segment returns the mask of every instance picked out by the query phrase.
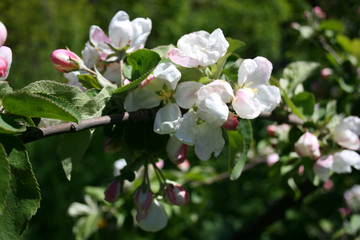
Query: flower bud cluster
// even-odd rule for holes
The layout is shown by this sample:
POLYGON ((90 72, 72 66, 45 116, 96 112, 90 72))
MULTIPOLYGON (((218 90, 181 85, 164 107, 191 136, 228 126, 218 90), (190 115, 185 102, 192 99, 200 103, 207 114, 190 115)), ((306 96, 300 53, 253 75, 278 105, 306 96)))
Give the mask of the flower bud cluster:
POLYGON ((0 81, 6 80, 9 74, 10 68, 12 61, 12 52, 10 48, 2 45, 5 43, 5 42, 7 38, 7 30, 5 26, 1 21, 0 24, 0 81))

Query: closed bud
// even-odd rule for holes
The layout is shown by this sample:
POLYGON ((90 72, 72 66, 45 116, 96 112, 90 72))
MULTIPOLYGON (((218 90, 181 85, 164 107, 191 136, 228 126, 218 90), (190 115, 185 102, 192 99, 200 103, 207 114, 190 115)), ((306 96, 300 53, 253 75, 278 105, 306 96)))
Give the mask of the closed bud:
POLYGON ((137 213, 136 218, 137 221, 141 229, 145 231, 151 232, 155 232, 159 231, 164 228, 167 224, 168 220, 168 217, 164 208, 162 204, 155 199, 150 203, 149 209, 146 215, 147 216, 141 216, 144 215, 140 212, 137 213))
POLYGON ((139 212, 142 212, 147 213, 152 202, 153 198, 152 193, 148 186, 140 186, 136 191, 134 195, 134 202, 136 207, 139 212))
POLYGON ((60 71, 61 72, 66 73, 74 70, 78 70, 79 66, 82 61, 77 55, 69 50, 65 49, 58 49, 54 51, 53 51, 50 57, 52 62, 56 69, 60 71))
POLYGON ((266 127, 268 128, 266 129, 268 134, 270 137, 274 137, 276 133, 277 129, 277 126, 273 124, 266 127))
POLYGON ((310 157, 315 160, 319 158, 321 154, 320 152, 319 143, 317 137, 310 133, 311 132, 305 132, 307 133, 303 134, 295 144, 295 150, 300 157, 310 157))
POLYGON ((189 202, 189 195, 186 189, 183 187, 179 185, 168 184, 165 190, 165 192, 167 197, 172 204, 179 206, 183 206, 188 204, 189 202))
POLYGON ((323 11, 319 6, 315 6, 313 9, 313 11, 316 17, 318 17, 320 19, 325 19, 326 17, 326 15, 323 11))
POLYGON ((0 58, 0 78, 5 77, 7 74, 8 63, 7 60, 1 57, 0 58))
POLYGON ((187 151, 188 146, 187 145, 183 143, 174 136, 172 136, 168 141, 167 143, 166 150, 168 154, 169 159, 174 163, 177 164, 179 164, 183 163, 186 159, 187 151))
POLYGON ((118 198, 120 190, 120 182, 116 180, 114 180, 108 185, 105 191, 105 200, 111 203, 115 201, 118 198))
POLYGON ((239 121, 238 120, 234 115, 229 116, 228 118, 222 126, 222 128, 226 129, 227 130, 235 130, 237 126, 239 121))
POLYGON ((5 26, 1 21, 0 24, 0 47, 5 43, 7 36, 7 30, 5 26))
POLYGON ((329 68, 324 68, 321 70, 321 74, 322 78, 327 79, 333 72, 333 70, 329 68))

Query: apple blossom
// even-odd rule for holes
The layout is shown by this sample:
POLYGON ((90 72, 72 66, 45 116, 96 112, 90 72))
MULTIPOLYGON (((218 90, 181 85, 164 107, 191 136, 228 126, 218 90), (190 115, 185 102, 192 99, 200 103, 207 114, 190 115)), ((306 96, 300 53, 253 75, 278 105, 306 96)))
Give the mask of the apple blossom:
POLYGON ((149 187, 144 185, 142 185, 135 191, 134 198, 134 202, 136 206, 136 208, 138 212, 136 217, 138 221, 146 217, 148 213, 148 211, 153 200, 152 193, 149 187))
POLYGON ((50 57, 53 64, 57 70, 63 73, 65 73, 70 72, 74 70, 78 70, 81 64, 82 64, 82 60, 74 53, 67 49, 58 49, 53 51, 50 57))
POLYGON ((270 137, 274 137, 276 133, 277 129, 277 126, 274 124, 270 124, 272 125, 267 126, 266 130, 268 134, 270 137))
POLYGON ((168 154, 169 159, 174 163, 176 164, 180 164, 184 162, 186 160, 187 150, 187 145, 183 143, 174 136, 173 136, 169 138, 169 139, 166 146, 166 150, 168 154))
POLYGON ((295 150, 297 154, 301 157, 310 157, 313 159, 317 159, 321 156, 319 142, 316 136, 309 132, 306 132, 301 136, 295 144, 295 150))
POLYGON ((358 136, 360 135, 360 117, 350 116, 341 121, 336 127, 333 134, 334 141, 336 142, 343 147, 352 150, 359 150, 360 148, 360 140, 358 136))
POLYGON ((325 19, 326 17, 326 15, 321 8, 322 7, 316 6, 313 8, 313 11, 316 17, 318 17, 320 19, 325 19))
POLYGON ((183 206, 188 204, 189 202, 189 195, 186 189, 183 187, 179 185, 168 184, 165 190, 165 192, 166 196, 172 204, 179 206, 183 206))
POLYGON ((12 61, 12 52, 10 48, 5 46, 1 46, 0 49, 0 81, 6 80, 9 74, 10 68, 12 61))
POLYGON ((269 81, 272 70, 272 65, 270 61, 263 57, 257 57, 254 59, 245 59, 240 66, 238 73, 238 84, 241 88, 236 93, 236 95, 232 102, 232 105, 239 117, 247 119, 253 119, 260 115, 261 112, 270 112, 281 102, 280 89, 275 86, 270 86, 264 85, 269 81))
POLYGON ((145 217, 138 219, 137 217, 138 226, 139 224, 140 228, 146 231, 151 232, 155 232, 159 231, 164 228, 167 224, 168 220, 168 217, 164 208, 162 204, 155 199, 151 202, 151 203, 149 207, 148 213, 145 217))
POLYGON ((220 57, 224 56, 229 46, 229 44, 225 38, 221 29, 218 28, 210 34, 205 31, 200 31, 187 34, 183 36, 178 40, 177 44, 177 48, 172 49, 167 53, 171 61, 184 67, 196 67, 203 66, 203 67, 211 65, 217 62, 220 57))
POLYGON ((273 153, 269 155, 266 158, 266 162, 269 167, 273 166, 276 162, 278 162, 280 158, 278 154, 277 153, 273 153))
POLYGON ((323 68, 321 71, 321 77, 325 79, 327 79, 332 73, 333 75, 333 70, 330 68, 323 68))
POLYGON ((359 170, 360 168, 360 156, 357 152, 349 150, 342 150, 342 151, 334 153, 333 155, 333 159, 334 159, 332 168, 333 172, 338 173, 349 173, 352 171, 351 167, 355 167, 354 168, 359 170))
POLYGON ((313 168, 314 173, 318 176, 321 180, 326 181, 328 180, 331 173, 334 160, 334 159, 333 155, 326 155, 328 156, 323 156, 316 161, 313 168))
POLYGON ((4 24, 0 21, 0 47, 3 46, 3 45, 5 42, 7 38, 7 30, 4 24))
POLYGON ((344 193, 344 198, 346 203, 351 209, 355 211, 359 211, 360 209, 360 185, 356 184, 354 185, 344 193))

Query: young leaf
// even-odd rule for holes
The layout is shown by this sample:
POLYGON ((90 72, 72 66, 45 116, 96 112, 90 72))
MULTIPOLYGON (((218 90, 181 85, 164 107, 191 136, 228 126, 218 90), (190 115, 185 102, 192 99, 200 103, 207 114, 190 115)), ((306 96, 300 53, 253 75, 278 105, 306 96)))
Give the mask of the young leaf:
POLYGON ((93 117, 97 117, 101 116, 102 112, 102 111, 105 107, 107 102, 110 100, 115 89, 114 87, 108 86, 103 88, 100 92, 83 106, 81 110, 81 115, 83 119, 85 119, 93 117))
POLYGON ((26 126, 22 125, 19 124, 19 123, 8 116, 3 114, 0 114, 0 133, 5 134, 9 134, 22 132, 26 131, 26 126))
POLYGON ((148 77, 151 72, 153 71, 160 61, 161 59, 158 53, 155 52, 147 49, 140 49, 128 55, 127 61, 132 67, 131 79, 132 81, 131 83, 117 89, 114 93, 120 93, 128 90, 136 86, 141 83, 141 81, 148 77))
POLYGON ((24 146, 18 138, 10 136, 5 137, 0 135, 0 138, 5 148, 11 168, 11 178, 10 183, 11 189, 8 194, 2 216, 0 214, 0 239, 21 239, 21 236, 27 227, 28 223, 37 210, 40 206, 40 191, 39 186, 33 172, 31 164, 29 160, 28 155, 24 146))
POLYGON ((8 193, 10 189, 10 182, 11 176, 10 167, 5 150, 2 144, 0 142, 0 193, 1 191, 0 198, 0 214, 1 216, 4 208, 8 193))
POLYGON ((44 94, 31 93, 27 91, 20 90, 6 95, 3 100, 3 106, 8 113, 24 116, 46 118, 50 118, 73 122, 77 122, 77 123, 81 121, 81 117, 79 113, 76 108, 64 99, 44 94))
POLYGON ((79 87, 68 85, 70 84, 59 83, 54 81, 46 80, 40 80, 42 81, 37 81, 30 84, 22 89, 28 91, 32 93, 41 94, 45 94, 61 98, 67 101, 72 103, 75 107, 81 107, 87 102, 90 100, 90 97, 84 93, 79 87))
MULTIPOLYGON (((9 93, 13 91, 12 89, 7 82, 3 81, 1 81, 0 84, 0 100, 8 93, 9 93)), ((0 102, 1 104, 1 100, 0 102)))
POLYGON ((227 131, 228 137, 228 143, 229 171, 230 179, 235 180, 239 178, 242 172, 247 156, 248 151, 249 151, 253 136, 251 124, 249 120, 241 119, 240 120, 236 131, 227 131))
POLYGON ((245 43, 239 40, 230 38, 226 38, 226 39, 229 43, 229 48, 227 50, 228 53, 233 52, 242 47, 245 46, 245 43))
POLYGON ((189 81, 200 81, 201 78, 205 76, 198 68, 193 68, 181 67, 181 65, 178 69, 181 73, 181 77, 180 82, 189 81))
POLYGON ((310 75, 319 65, 319 64, 315 62, 298 61, 296 62, 291 63, 284 69, 283 73, 283 77, 289 80, 291 85, 288 92, 292 93, 298 85, 305 81, 310 75))
POLYGON ((224 67, 225 63, 227 59, 232 53, 230 52, 226 54, 223 57, 219 58, 216 64, 214 64, 211 70, 211 78, 214 79, 219 79, 222 71, 224 67))
POLYGON ((298 94, 293 98, 293 102, 297 108, 301 113, 301 115, 307 119, 309 119, 312 115, 314 113, 315 101, 314 95, 308 92, 302 92, 298 94))
POLYGON ((89 74, 82 74, 77 76, 79 81, 84 88, 89 89, 95 88, 96 89, 101 89, 101 86, 95 77, 89 74))
POLYGON ((176 48, 176 46, 172 44, 168 45, 163 45, 153 48, 152 51, 154 51, 158 53, 160 55, 161 59, 168 58, 168 54, 169 50, 174 49, 172 48, 176 48))
POLYGON ((84 154, 87 149, 92 137, 93 130, 86 130, 84 131, 64 134, 62 137, 59 149, 59 154, 64 171, 66 176, 69 181, 71 180, 71 173, 73 169, 73 164, 80 160, 84 154))

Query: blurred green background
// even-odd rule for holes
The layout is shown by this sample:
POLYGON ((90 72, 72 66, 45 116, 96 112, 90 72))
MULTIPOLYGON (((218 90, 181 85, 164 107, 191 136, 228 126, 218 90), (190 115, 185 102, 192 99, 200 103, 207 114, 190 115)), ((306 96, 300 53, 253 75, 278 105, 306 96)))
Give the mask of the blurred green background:
MULTIPOLYGON (((217 28, 221 28, 226 36, 244 41, 247 45, 238 52, 243 58, 253 58, 260 55, 266 57, 273 62, 275 73, 293 60, 321 60, 323 56, 316 53, 299 49, 297 32, 290 28, 290 22, 303 21, 303 11, 308 10, 317 5, 321 6, 328 18, 338 19, 344 23, 348 37, 356 37, 360 36, 359 3, 355 0, 340 1, 334 0, 313 1, 307 0, 140 0, 135 1, 93 0, 1 0, 0 5, 0 19, 8 28, 8 38, 5 44, 13 49, 13 62, 8 80, 13 88, 18 89, 32 82, 44 79, 61 81, 62 75, 54 69, 49 57, 54 49, 68 47, 79 55, 89 37, 90 25, 98 25, 107 33, 110 20, 118 10, 125 10, 132 19, 139 17, 149 17, 152 21, 152 30, 145 47, 152 48, 160 45, 175 44, 182 35, 199 30, 212 31, 217 28)), ((194 196, 198 196, 200 203, 183 208, 183 213, 170 219, 168 227, 159 234, 146 233, 132 228, 131 222, 119 231, 108 234, 96 235, 91 239, 228 239, 249 220, 263 212, 271 201, 280 197, 284 194, 276 180, 268 177, 268 169, 264 164, 244 173, 238 181, 232 182, 226 179, 213 184, 196 188, 190 193, 194 196)), ((121 156, 104 154, 102 148, 105 138, 101 130, 96 132, 92 142, 82 161, 77 164, 71 183, 67 181, 61 167, 57 153, 59 136, 38 141, 27 145, 32 163, 42 191, 41 207, 31 223, 23 239, 73 239, 72 227, 75 221, 67 215, 67 208, 74 201, 83 201, 83 190, 86 185, 105 186, 112 177, 113 162, 121 156)), ((318 221, 314 223, 312 214, 324 213, 324 217, 329 217, 337 212, 325 210, 338 208, 343 195, 334 193, 327 197, 327 208, 321 207, 321 198, 312 203, 312 207, 301 213, 290 213, 284 221, 277 222, 268 232, 263 234, 261 239, 299 239, 317 238, 318 221)), ((227 171, 227 164, 219 161, 214 163, 217 172, 227 171)), ((256 133, 260 138, 266 129, 261 129, 256 133)), ((206 167, 211 163, 200 163, 206 167)))

